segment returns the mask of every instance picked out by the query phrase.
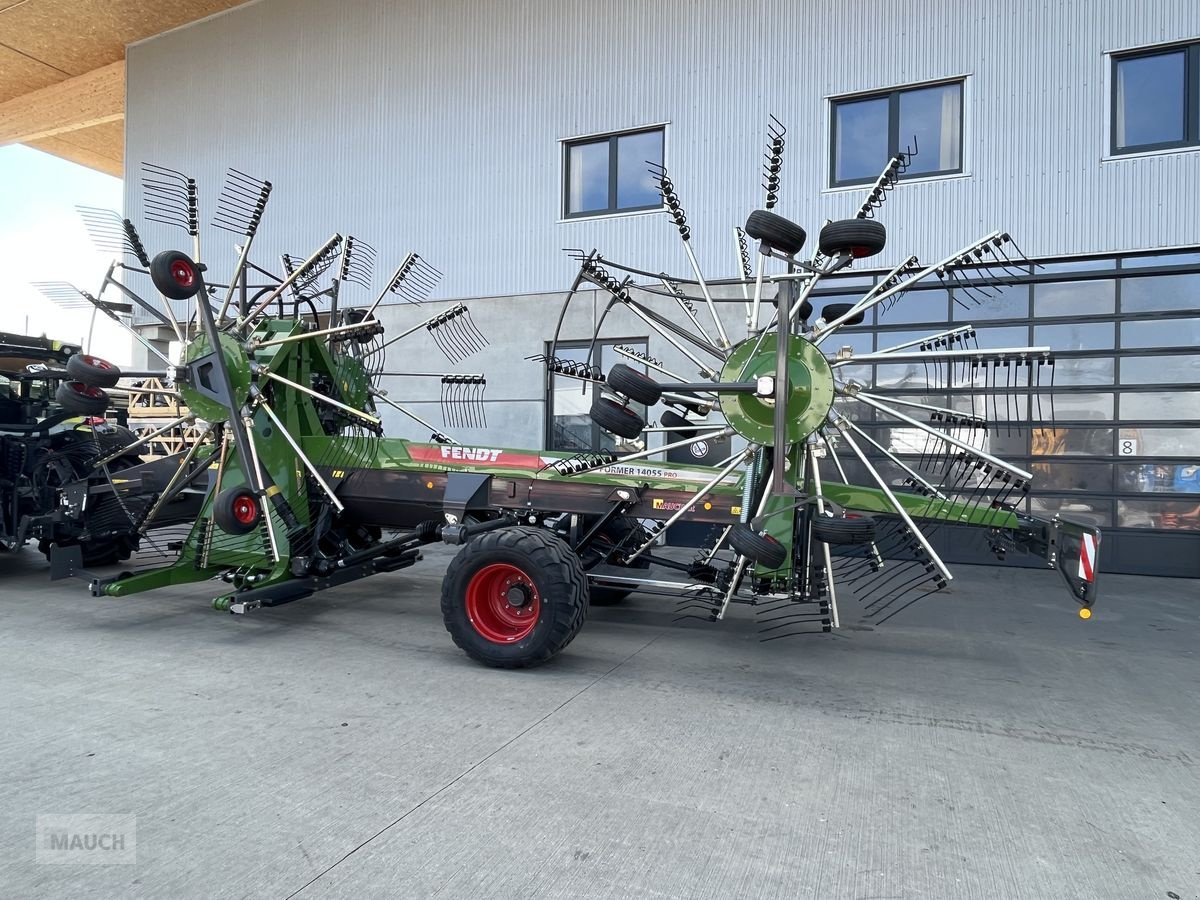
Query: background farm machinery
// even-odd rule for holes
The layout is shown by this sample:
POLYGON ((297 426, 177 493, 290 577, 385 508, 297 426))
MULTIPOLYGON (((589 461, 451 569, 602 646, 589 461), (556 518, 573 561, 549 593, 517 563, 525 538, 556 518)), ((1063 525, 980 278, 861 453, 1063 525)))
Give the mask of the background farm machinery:
MULTIPOLYGON (((986 451, 987 414, 913 403, 895 404, 840 375, 850 361, 922 359, 967 393, 1002 368, 1031 384, 1053 360, 1048 347, 979 350, 967 325, 863 358, 829 340, 874 307, 895 303, 910 285, 932 274, 984 292, 1008 262, 1009 235, 994 232, 930 266, 909 257, 856 302, 814 310, 810 297, 821 279, 883 249, 887 235, 874 215, 908 163, 906 153, 890 161, 855 218, 823 225, 816 254, 804 259, 805 230, 771 211, 778 198, 784 134, 775 127, 767 151, 767 203, 733 234, 741 271, 732 279, 706 281, 690 242, 691 229, 667 171, 651 170, 692 270, 687 278, 655 274, 578 251, 580 270, 558 323, 581 287, 595 287, 662 337, 699 376, 687 378, 647 354, 627 352, 630 363, 603 373, 589 364, 566 366, 552 348, 540 358, 550 378, 563 374, 605 389, 590 411, 599 426, 643 448, 620 456, 599 447, 572 453, 461 446, 446 433, 454 424, 482 426, 482 374, 386 371, 387 347, 413 334, 426 334, 451 363, 460 363, 487 343, 461 303, 389 338, 375 314, 388 295, 419 304, 440 274, 414 253, 408 255, 372 304, 354 305, 341 293, 348 284, 369 285, 376 251, 355 238, 335 234, 305 258, 283 257, 278 276, 248 261, 271 186, 231 171, 214 223, 244 236, 232 275, 225 286, 209 286, 196 252, 166 251, 149 260, 126 220, 119 245, 138 256, 167 303, 190 303, 195 319, 178 323, 184 357, 158 373, 205 430, 164 484, 116 491, 138 507, 137 532, 161 553, 147 568, 93 581, 94 591, 114 596, 217 577, 228 586, 213 605, 237 613, 287 603, 326 588, 414 564, 430 541, 462 546, 443 580, 442 610, 450 635, 471 657, 498 667, 533 665, 557 654, 582 627, 589 602, 614 602, 633 591, 671 596, 684 616, 720 621, 734 602, 755 607, 765 639, 836 629, 849 595, 873 621, 882 621, 953 579, 920 525, 952 523, 987 528, 995 551, 1029 550, 1063 573, 1086 618, 1094 601, 1096 530, 1065 522, 1033 520, 1016 509, 1032 475, 986 451), (856 403, 893 418, 927 438, 920 460, 910 465, 855 424, 856 403), (442 427, 431 424, 379 387, 383 376, 440 378, 446 414, 442 427), (660 550, 663 529, 685 522, 712 526, 714 539, 689 561, 660 550), (664 450, 729 437, 737 446, 715 467, 656 462, 664 450), (183 492, 204 484, 203 505, 185 534, 164 537, 160 514, 183 492), (383 437, 380 409, 386 406, 430 430, 428 444, 383 437), (876 470, 863 449, 870 444, 905 474, 899 483, 876 470), (872 476, 870 485, 851 484, 840 456, 849 453, 872 476), (717 307, 731 297, 745 317, 735 338, 717 307), (653 427, 638 410, 667 404, 653 427), (662 446, 644 446, 655 431, 668 434, 662 446), (270 282, 252 293, 251 272, 270 282)), ((196 238, 195 184, 151 170, 155 208, 196 238)), ((83 561, 69 546, 54 561, 58 575, 75 573, 83 561)), ((602 339, 607 310, 592 339, 602 339)))

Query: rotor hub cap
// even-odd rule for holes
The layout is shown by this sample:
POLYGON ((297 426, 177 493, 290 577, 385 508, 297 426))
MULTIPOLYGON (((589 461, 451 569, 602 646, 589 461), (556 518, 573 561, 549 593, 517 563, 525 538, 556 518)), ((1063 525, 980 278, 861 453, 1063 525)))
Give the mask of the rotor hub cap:
POLYGON ((820 349, 800 335, 791 335, 788 348, 786 390, 783 383, 775 383, 777 368, 776 352, 778 335, 769 333, 760 340, 756 337, 748 339, 734 347, 720 375, 720 380, 727 382, 755 382, 761 387, 770 383, 774 390, 773 396, 743 393, 722 395, 721 407, 731 427, 747 440, 764 445, 774 445, 775 405, 781 401, 786 404, 787 442, 799 442, 818 429, 825 421, 834 401, 834 380, 830 366, 820 349))

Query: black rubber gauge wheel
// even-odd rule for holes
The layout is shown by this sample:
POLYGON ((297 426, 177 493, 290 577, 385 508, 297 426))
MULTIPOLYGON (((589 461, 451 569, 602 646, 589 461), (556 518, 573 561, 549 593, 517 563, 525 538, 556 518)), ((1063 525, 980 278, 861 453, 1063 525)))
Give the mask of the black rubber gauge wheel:
POLYGON ((67 359, 66 370, 71 379, 93 387, 104 388, 115 387, 121 376, 121 370, 115 365, 101 358, 87 354, 77 354, 67 359))
MULTIPOLYGON (((851 310, 854 304, 846 303, 835 303, 833 304, 828 304, 823 308, 821 316, 828 323, 840 318, 851 310)), ((842 323, 847 326, 851 326, 861 324, 864 320, 864 313, 860 311, 842 323)))
POLYGON ((57 387, 55 394, 55 400, 63 409, 73 415, 94 416, 103 416, 109 407, 109 397, 103 389, 85 384, 79 381, 64 381, 57 387))
POLYGON ((633 410, 623 406, 612 400, 605 398, 598 398, 593 404, 590 411, 591 419, 606 430, 623 438, 632 439, 638 437, 645 427, 645 420, 633 410))
POLYGON ((871 543, 875 540, 876 530, 874 519, 869 517, 842 517, 814 516, 812 520, 812 532, 814 539, 830 544, 850 545, 871 543))
POLYGON ((879 254, 886 246, 886 229, 880 222, 866 219, 852 219, 828 223, 822 229, 819 236, 819 249, 822 254, 833 257, 848 253, 855 258, 863 258, 879 254))
POLYGON ((788 256, 793 256, 803 248, 806 240, 806 233, 802 227, 781 216, 765 210, 755 210, 749 215, 744 230, 748 236, 788 256))
POLYGON ((150 269, 151 278, 157 290, 169 299, 182 300, 192 297, 201 289, 203 283, 198 266, 185 254, 179 251, 162 251, 152 259, 150 269))
POLYGON ((734 550, 768 569, 777 569, 786 561, 786 548, 778 541, 767 533, 760 534, 743 522, 732 527, 729 536, 729 544, 734 550))
POLYGON ((636 402, 651 406, 657 403, 661 397, 662 390, 658 383, 648 376, 624 364, 617 364, 612 367, 606 379, 606 383, 610 389, 627 397, 636 402))
POLYGON ((244 486, 225 489, 214 500, 212 511, 213 520, 222 531, 234 535, 242 535, 253 531, 259 524, 262 512, 258 497, 250 488, 244 486))

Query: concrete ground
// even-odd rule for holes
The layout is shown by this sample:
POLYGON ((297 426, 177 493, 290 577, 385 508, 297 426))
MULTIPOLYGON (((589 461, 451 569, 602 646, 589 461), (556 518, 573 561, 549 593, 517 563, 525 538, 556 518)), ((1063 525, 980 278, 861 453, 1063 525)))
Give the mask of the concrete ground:
POLYGON ((581 634, 558 660, 538 670, 510 672, 483 669, 458 652, 443 629, 436 603, 447 550, 439 548, 422 565, 274 610, 237 618, 208 610, 204 585, 119 600, 90 598, 80 583, 49 584, 35 552, 0 559, 0 895, 6 897, 791 898, 1194 898, 1200 896, 1200 670, 1196 654, 1200 590, 1195 582, 1105 576, 1096 618, 1083 623, 1055 573, 960 566, 953 593, 929 599, 878 629, 760 644, 748 609, 721 626, 677 625, 664 601, 634 597, 623 608, 595 609, 581 634), (136 865, 35 865, 34 817, 68 812, 136 815, 136 865))

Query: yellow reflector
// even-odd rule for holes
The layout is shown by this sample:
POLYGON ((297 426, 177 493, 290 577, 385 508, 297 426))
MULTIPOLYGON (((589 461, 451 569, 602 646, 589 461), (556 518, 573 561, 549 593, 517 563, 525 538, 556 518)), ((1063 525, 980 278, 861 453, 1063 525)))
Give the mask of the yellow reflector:
POLYGON ((1091 609, 1087 607, 1082 607, 1079 611, 1079 617, 1085 620, 1090 619, 1092 615, 1091 609))

